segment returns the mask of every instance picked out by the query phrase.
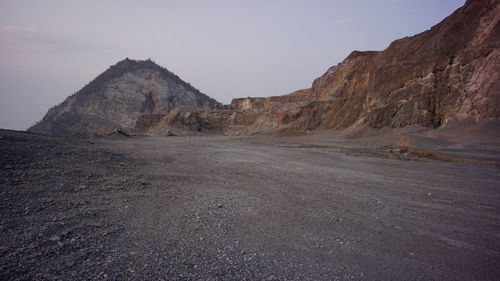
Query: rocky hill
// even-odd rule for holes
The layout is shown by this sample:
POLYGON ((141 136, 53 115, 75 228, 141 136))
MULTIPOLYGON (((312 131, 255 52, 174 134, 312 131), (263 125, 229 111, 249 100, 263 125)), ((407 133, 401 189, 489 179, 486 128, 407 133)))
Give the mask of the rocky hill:
POLYGON ((180 108, 172 112, 159 123, 154 132, 160 132, 166 128, 188 131, 207 131, 222 132, 229 135, 315 130, 321 129, 403 127, 410 125, 420 125, 431 128, 442 127, 450 121, 468 119, 483 120, 498 119, 500 113, 500 0, 468 0, 465 5, 431 29, 420 34, 394 41, 385 51, 354 51, 342 62, 332 67, 322 76, 316 79, 310 88, 282 96, 263 98, 245 98, 233 100, 231 104, 219 110, 202 110, 190 107, 180 108))
POLYGON ((52 108, 41 121, 28 130, 32 132, 62 135, 84 135, 121 129, 136 131, 142 131, 152 124, 156 124, 162 117, 175 107, 182 106, 196 106, 201 109, 208 108, 219 103, 182 80, 176 75, 150 60, 140 61, 132 60, 127 58, 112 66, 87 85, 60 104, 52 108))
POLYGON ((135 61, 127 59, 113 66, 63 103, 50 110, 41 122, 28 130, 35 132, 70 135, 112 131, 120 128, 143 133, 164 134, 172 130, 182 134, 190 134, 199 132, 232 135, 244 135, 268 133, 303 132, 310 130, 380 128, 384 127, 397 128, 413 125, 435 128, 446 126, 450 121, 471 120, 499 120, 500 114, 500 0, 468 0, 465 5, 431 29, 419 34, 394 41, 384 51, 354 51, 342 62, 332 67, 322 76, 315 80, 310 88, 297 91, 287 95, 261 98, 235 98, 230 105, 223 106, 184 82, 174 74, 150 61, 135 61))

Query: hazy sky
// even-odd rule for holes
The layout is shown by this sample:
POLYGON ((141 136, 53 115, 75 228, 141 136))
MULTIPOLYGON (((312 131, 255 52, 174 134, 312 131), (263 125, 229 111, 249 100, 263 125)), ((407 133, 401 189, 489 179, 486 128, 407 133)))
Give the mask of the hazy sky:
POLYGON ((464 4, 464 0, 295 0, 201 1, 151 1, 102 0, 98 1, 40 0, 0 0, 0 128, 26 129, 40 119, 50 107, 61 102, 69 95, 75 92, 112 64, 127 57, 135 59, 151 59, 170 70, 205 93, 226 104, 235 97, 280 95, 310 86, 314 79, 342 60, 353 50, 383 50, 395 39, 416 34, 430 28, 464 4))

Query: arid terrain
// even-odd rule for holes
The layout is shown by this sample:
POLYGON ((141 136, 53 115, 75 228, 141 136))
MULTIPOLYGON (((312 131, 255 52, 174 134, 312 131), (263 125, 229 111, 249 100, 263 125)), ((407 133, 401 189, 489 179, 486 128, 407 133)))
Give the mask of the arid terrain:
MULTIPOLYGON (((235 98, 229 104, 223 105, 199 91, 173 73, 150 60, 133 60, 126 58, 112 66, 63 102, 49 110, 43 119, 27 130, 31 132, 69 136, 105 135, 110 131, 119 130, 132 134, 167 135, 173 132, 178 135, 212 134, 234 136, 245 136, 261 134, 300 134, 310 131, 333 130, 356 130, 421 126, 429 128, 441 128, 452 122, 470 119, 477 121, 500 120, 500 2, 496 0, 468 0, 463 6, 431 28, 418 34, 393 41, 384 51, 353 51, 341 62, 329 68, 324 74, 313 81, 310 88, 295 91, 283 96, 235 98)), ((226 83, 222 76, 219 83, 226 83)))
POLYGON ((114 137, 85 140, 0 130, 0 213, 0 280, 498 280, 500 259, 500 146, 472 143, 456 143, 419 136, 404 138, 399 142, 414 143, 426 148, 427 154, 404 144, 390 146, 385 133, 357 139, 335 139, 319 133, 285 137, 229 137, 225 136, 169 137, 114 137), (435 159, 435 155, 447 155, 445 161, 435 159))
MULTIPOLYGON (((25 132, 0 130, 0 280, 500 280, 500 1, 496 0, 470 0, 429 30, 393 41, 381 51, 354 51, 303 89, 279 96, 234 98, 229 104, 221 104, 154 61, 124 58, 47 112, 43 118, 25 132)), ((224 75, 217 75, 218 83, 232 85, 233 81, 224 75)))

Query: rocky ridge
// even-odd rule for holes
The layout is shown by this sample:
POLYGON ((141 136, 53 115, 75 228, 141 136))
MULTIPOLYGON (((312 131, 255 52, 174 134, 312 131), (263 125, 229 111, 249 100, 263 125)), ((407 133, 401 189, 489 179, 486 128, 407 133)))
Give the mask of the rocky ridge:
POLYGON ((483 120, 499 119, 500 113, 500 2, 492 0, 468 0, 465 5, 428 31, 394 41, 385 51, 354 51, 344 61, 333 67, 313 82, 311 88, 298 91, 287 95, 263 98, 246 98, 234 99, 230 105, 218 109, 202 110, 192 107, 179 108, 169 113, 151 132, 160 133, 166 128, 181 130, 186 133, 199 132, 221 132, 228 135, 241 135, 288 132, 301 132, 312 130, 352 128, 356 129, 365 127, 378 128, 387 127, 394 128, 416 125, 432 128, 442 127, 451 121, 468 119, 483 120))
POLYGON ((367 128, 398 128, 415 125, 431 128, 445 127, 451 122, 469 119, 479 121, 500 119, 500 2, 493 0, 468 0, 464 5, 431 29, 419 34, 394 41, 384 51, 353 51, 345 60, 329 69, 312 83, 311 87, 285 95, 261 98, 239 98, 223 106, 183 81, 174 74, 150 61, 135 61, 127 59, 118 63, 61 104, 50 110, 41 122, 28 130, 34 132, 69 135, 82 134, 108 134, 118 129, 133 133, 146 133, 160 136, 173 131, 177 134, 192 134, 203 133, 233 135, 271 134, 333 129, 358 131, 367 128))

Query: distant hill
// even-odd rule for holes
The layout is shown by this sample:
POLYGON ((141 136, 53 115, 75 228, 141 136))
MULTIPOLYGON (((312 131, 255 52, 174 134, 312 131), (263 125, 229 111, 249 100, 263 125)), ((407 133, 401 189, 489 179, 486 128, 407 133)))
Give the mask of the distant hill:
POLYGON ((133 130, 146 126, 145 120, 159 118, 177 106, 196 106, 200 108, 208 108, 219 103, 182 80, 178 76, 150 60, 132 60, 127 58, 114 65, 98 76, 91 82, 60 104, 50 109, 42 120, 27 131, 40 133, 62 135, 88 135, 100 130, 126 129, 133 130))

